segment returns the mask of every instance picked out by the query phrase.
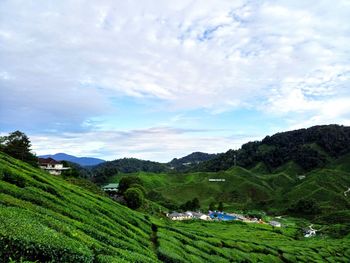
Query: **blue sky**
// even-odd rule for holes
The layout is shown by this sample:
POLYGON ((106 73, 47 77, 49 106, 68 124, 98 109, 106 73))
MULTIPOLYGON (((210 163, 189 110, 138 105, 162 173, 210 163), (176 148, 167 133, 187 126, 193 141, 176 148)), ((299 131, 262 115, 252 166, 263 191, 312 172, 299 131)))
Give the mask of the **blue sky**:
POLYGON ((0 133, 4 134, 19 129, 30 136, 34 152, 41 154, 63 152, 79 156, 92 156, 111 160, 123 157, 133 157, 166 162, 194 151, 223 152, 252 140, 257 140, 277 132, 316 125, 335 123, 350 126, 350 22, 350 2, 346 0, 332 1, 191 1, 114 1, 110 0, 92 1, 85 0, 73 1, 13 1, 5 0, 0 2, 0 133))

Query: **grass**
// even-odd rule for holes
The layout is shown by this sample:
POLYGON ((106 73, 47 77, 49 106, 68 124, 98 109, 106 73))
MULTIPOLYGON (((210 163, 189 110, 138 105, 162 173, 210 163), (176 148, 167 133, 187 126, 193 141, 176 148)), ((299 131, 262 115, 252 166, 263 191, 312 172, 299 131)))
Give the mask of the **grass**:
MULTIPOLYGON (((68 182, 62 178, 54 176, 0 153, 0 262, 91 262, 95 263, 120 262, 267 262, 350 262, 350 237, 339 239, 320 237, 309 239, 302 238, 299 222, 286 219, 287 228, 275 229, 268 225, 248 224, 237 222, 209 222, 199 221, 175 222, 134 211, 122 206, 101 194, 94 187, 83 182, 68 182)), ((156 174, 141 174, 146 186, 162 190, 171 184, 178 194, 182 185, 195 185, 204 189, 198 191, 204 195, 208 189, 213 192, 221 190, 215 183, 206 188, 206 181, 209 176, 223 177, 239 185, 270 190, 274 188, 267 181, 263 184, 259 184, 259 176, 252 177, 250 171, 235 168, 229 171, 215 174, 195 173, 188 175, 183 174, 179 176, 156 174)), ((347 216, 347 210, 328 219, 347 216)), ((342 225, 333 227, 342 231, 342 225)), ((320 179, 319 184, 326 183, 320 179)), ((191 188, 185 188, 189 192, 191 188)))
MULTIPOLYGON (((350 172, 345 169, 349 157, 343 157, 341 162, 338 160, 331 166, 309 172, 304 174, 305 178, 300 180, 297 176, 300 171, 296 165, 291 162, 277 169, 272 173, 256 173, 260 168, 254 167, 251 171, 240 167, 234 167, 228 170, 215 173, 208 172, 176 173, 149 173, 141 172, 132 174, 140 177, 145 187, 148 191, 153 190, 158 192, 166 199, 177 205, 180 205, 195 197, 199 198, 202 209, 206 210, 211 202, 223 202, 227 210, 248 209, 262 209, 269 212, 282 213, 286 211, 290 206, 301 198, 314 199, 316 200, 324 213, 334 212, 350 208, 350 194, 347 198, 342 194, 350 185, 350 172), (216 178, 225 179, 225 182, 209 182, 209 178, 216 178)), ((111 182, 117 182, 126 174, 120 174, 111 178, 111 182)))

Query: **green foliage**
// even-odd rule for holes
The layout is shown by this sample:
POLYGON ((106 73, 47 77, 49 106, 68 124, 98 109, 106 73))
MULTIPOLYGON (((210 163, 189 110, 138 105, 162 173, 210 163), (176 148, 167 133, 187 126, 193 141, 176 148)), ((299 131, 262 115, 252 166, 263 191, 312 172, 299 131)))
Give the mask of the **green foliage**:
POLYGON ((10 257, 13 259, 19 259, 23 257, 30 260, 38 260, 41 262, 49 261, 64 262, 92 262, 93 258, 91 251, 84 245, 73 239, 67 237, 37 222, 35 215, 17 208, 12 208, 0 207, 0 247, 2 247, 0 254, 0 259, 3 263, 10 257))
POLYGON ((300 215, 314 215, 319 213, 320 212, 320 208, 317 202, 313 199, 307 200, 309 199, 300 199, 289 208, 289 212, 290 211, 293 213, 300 215))
MULTIPOLYGON (((350 239, 346 237, 339 239, 329 238, 330 233, 347 231, 348 208, 336 213, 329 213, 329 217, 318 218, 324 222, 329 221, 329 228, 316 226, 322 236, 309 239, 303 239, 300 227, 309 225, 305 221, 284 219, 283 227, 277 230, 268 225, 248 224, 241 222, 212 222, 198 221, 174 222, 133 211, 104 196, 68 182, 62 178, 50 175, 1 153, 0 154, 0 261, 7 263, 12 256, 13 261, 66 262, 209 262, 348 262, 350 258, 350 239), (332 224, 341 218, 343 223, 332 224)), ((201 202, 210 193, 221 193, 225 188, 217 184, 208 183, 208 179, 213 176, 225 178, 227 182, 223 185, 228 188, 226 192, 231 195, 234 190, 248 198, 239 188, 242 184, 271 191, 285 185, 285 180, 277 183, 275 178, 269 181, 271 175, 258 176, 245 169, 237 167, 228 171, 216 174, 196 173, 173 175, 138 174, 146 189, 159 185, 154 190, 167 197, 173 194, 181 200, 193 200, 196 196, 201 202)), ((342 181, 341 190, 348 181, 348 172, 321 170, 307 174, 307 180, 311 180, 316 186, 320 185, 338 190, 336 182, 342 181)), ((304 181, 293 187, 308 194, 304 189, 311 181, 304 181)), ((293 192, 292 200, 296 200, 294 194, 300 199, 300 192, 293 192)), ((217 199, 209 199, 205 201, 206 206, 217 199)), ((132 190, 141 194, 140 189, 130 188, 126 191, 132 190)), ((338 197, 344 202, 344 197, 338 197)), ((156 193, 151 193, 158 198, 156 193)))
POLYGON ((144 196, 142 192, 139 188, 129 188, 125 191, 124 196, 124 197, 128 207, 134 209, 136 209, 142 206, 144 201, 144 196))
MULTIPOLYGON (((335 168, 326 167, 308 172, 303 174, 304 178, 299 180, 298 169, 294 163, 290 162, 283 166, 285 170, 279 168, 278 173, 272 173, 260 175, 238 166, 233 167, 226 171, 217 172, 163 173, 158 174, 141 172, 129 176, 139 177, 146 191, 149 199, 167 208, 171 211, 184 210, 191 209, 190 201, 194 198, 198 198, 202 209, 207 209, 211 203, 215 203, 215 210, 217 210, 217 206, 220 201, 225 205, 225 211, 249 210, 263 210, 269 213, 279 214, 288 212, 288 209, 302 197, 309 199, 314 199, 319 209, 315 216, 319 216, 350 208, 350 198, 345 197, 343 193, 350 184, 350 173, 343 170, 336 170, 342 164, 337 160, 335 168), (216 178, 225 179, 225 182, 209 182, 210 178, 216 178)), ((118 182, 125 175, 119 175, 113 178, 114 182, 118 182)), ((302 216, 311 217, 308 214, 300 213, 297 216, 302 216)))
POLYGON ((329 157, 336 158, 350 152, 350 127, 335 125, 326 125, 322 126, 315 126, 310 128, 278 133, 272 136, 267 136, 261 141, 249 142, 245 144, 237 151, 231 150, 199 165, 196 169, 207 171, 215 171, 226 170, 234 165, 234 156, 237 156, 237 164, 246 168, 253 168, 259 163, 264 165, 270 172, 282 165, 288 162, 293 161, 302 167, 306 171, 319 167, 323 167, 328 161, 329 157))
POLYGON ((217 155, 215 154, 211 154, 199 152, 194 152, 182 158, 175 158, 167 164, 167 165, 171 167, 177 171, 187 171, 197 164, 206 161, 211 160, 217 157, 217 155))
POLYGON ((199 199, 196 197, 191 200, 189 200, 183 204, 179 207, 181 211, 182 210, 185 211, 189 210, 194 211, 199 210, 200 206, 199 199))
POLYGON ((217 210, 216 209, 216 203, 215 202, 211 202, 209 205, 208 209, 211 211, 217 210))
MULTIPOLYGON (((40 262, 91 262, 98 258, 113 258, 117 262, 157 262, 156 255, 152 252, 149 236, 151 232, 151 223, 144 219, 144 216, 116 203, 110 199, 83 187, 74 185, 57 176, 52 176, 1 153, 0 154, 0 262, 8 262, 10 257, 16 261, 38 260, 40 262), (10 176, 11 180, 3 181, 5 173, 7 180, 10 176)), ((77 181, 82 179, 70 177, 77 181)))
POLYGON ((224 209, 223 204, 224 203, 220 201, 217 208, 218 211, 223 211, 224 209))
POLYGON ((135 176, 125 176, 120 179, 119 184, 118 190, 120 194, 124 194, 124 193, 131 185, 135 185, 136 184, 142 186, 142 182, 139 177, 135 176))
POLYGON ((91 168, 90 171, 92 173, 94 181, 99 184, 103 184, 108 182, 109 178, 119 173, 133 173, 141 171, 150 172, 156 172, 156 173, 168 171, 168 167, 164 164, 159 163, 155 162, 141 160, 133 158, 125 158, 117 160, 105 162, 91 168))
POLYGON ((143 194, 145 197, 147 194, 146 190, 141 184, 135 183, 132 184, 128 187, 131 188, 136 188, 140 190, 143 194))
POLYGON ((34 166, 37 166, 37 159, 35 155, 31 153, 31 143, 27 135, 26 136, 23 132, 17 131, 15 131, 6 136, 0 138, 0 150, 6 153, 15 158, 26 162, 29 163, 34 166))

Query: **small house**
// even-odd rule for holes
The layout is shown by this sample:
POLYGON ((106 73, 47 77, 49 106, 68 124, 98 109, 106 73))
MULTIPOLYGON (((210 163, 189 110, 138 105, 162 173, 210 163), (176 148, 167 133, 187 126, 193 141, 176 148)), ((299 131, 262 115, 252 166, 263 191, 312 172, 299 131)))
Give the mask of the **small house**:
POLYGON ((172 220, 187 220, 192 218, 191 216, 185 213, 182 213, 174 212, 170 214, 168 214, 168 217, 172 220))
POLYGON ((102 187, 102 190, 106 192, 117 192, 118 190, 119 184, 117 183, 112 183, 107 185, 106 185, 102 187))
POLYGON ((51 158, 39 158, 38 160, 39 166, 40 168, 49 172, 50 174, 55 175, 60 175, 62 172, 63 171, 71 169, 68 167, 64 167, 62 163, 51 158))
POLYGON ((274 221, 270 221, 269 224, 274 227, 281 227, 282 226, 280 222, 274 221))
POLYGON ((192 214, 193 218, 197 219, 206 220, 211 220, 210 216, 207 215, 199 212, 192 212, 192 214))

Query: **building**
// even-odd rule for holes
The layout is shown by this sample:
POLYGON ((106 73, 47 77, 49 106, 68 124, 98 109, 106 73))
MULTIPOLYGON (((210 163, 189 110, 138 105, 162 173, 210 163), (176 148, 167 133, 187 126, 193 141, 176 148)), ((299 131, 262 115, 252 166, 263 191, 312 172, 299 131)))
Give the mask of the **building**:
POLYGON ((199 212, 192 212, 192 214, 193 218, 197 219, 206 220, 211 220, 210 216, 207 215, 199 212))
POLYGON ((106 192, 117 192, 118 190, 119 184, 117 183, 112 183, 107 185, 106 185, 102 187, 102 190, 106 192))
POLYGON ((38 160, 39 166, 40 168, 49 172, 50 174, 55 175, 60 175, 62 172, 63 171, 71 169, 68 167, 63 167, 63 164, 51 158, 39 158, 38 160))
POLYGON ((280 222, 274 221, 270 221, 269 224, 274 227, 281 227, 282 226, 280 222))
POLYGON ((173 213, 166 215, 172 220, 187 220, 192 218, 192 216, 188 214, 184 213, 180 213, 174 212, 173 213))

